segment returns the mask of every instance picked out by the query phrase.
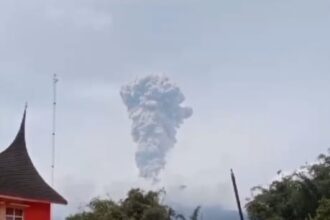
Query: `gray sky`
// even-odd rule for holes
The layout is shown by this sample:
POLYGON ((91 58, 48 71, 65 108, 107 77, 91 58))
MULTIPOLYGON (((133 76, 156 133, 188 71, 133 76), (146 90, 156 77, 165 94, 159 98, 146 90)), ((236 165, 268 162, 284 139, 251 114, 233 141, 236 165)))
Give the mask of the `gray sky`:
POLYGON ((122 197, 128 189, 134 186, 142 186, 148 188, 165 186, 169 193, 169 200, 195 205, 200 204, 221 205, 226 208, 235 207, 230 183, 229 168, 235 168, 243 198, 250 196, 249 190, 253 185, 269 183, 278 169, 291 170, 308 161, 313 161, 317 155, 330 147, 330 84, 329 1, 291 0, 270 1, 254 0, 249 1, 191 0, 79 0, 32 0, 28 1, 2 0, 0 6, 0 97, 3 101, 0 110, 0 149, 7 147, 17 132, 25 100, 29 102, 27 129, 27 141, 30 154, 37 168, 46 180, 50 179, 51 140, 50 135, 51 121, 52 73, 56 72, 60 79, 58 86, 58 121, 56 187, 70 202, 70 206, 58 208, 55 215, 62 216, 88 201, 91 197, 107 193, 115 199, 122 197), (178 130, 178 143, 168 156, 166 168, 161 176, 162 180, 159 185, 153 186, 137 177, 138 173, 134 159, 135 146, 130 135, 131 123, 119 95, 120 87, 135 78, 154 73, 164 73, 180 86, 187 99, 186 104, 194 108, 194 115, 178 130), (189 185, 185 191, 179 192, 177 187, 182 184, 189 185))

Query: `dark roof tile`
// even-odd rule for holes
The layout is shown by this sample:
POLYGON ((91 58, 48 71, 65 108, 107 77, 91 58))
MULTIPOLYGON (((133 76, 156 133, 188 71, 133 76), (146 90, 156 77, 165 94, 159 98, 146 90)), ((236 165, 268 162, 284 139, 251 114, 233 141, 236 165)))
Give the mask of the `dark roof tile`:
POLYGON ((25 137, 25 126, 26 110, 24 114, 20 129, 15 139, 9 147, 0 154, 0 195, 6 196, 17 197, 27 199, 42 201, 61 204, 67 204, 67 201, 59 194, 47 184, 39 174, 33 164, 28 154, 26 146, 25 137))

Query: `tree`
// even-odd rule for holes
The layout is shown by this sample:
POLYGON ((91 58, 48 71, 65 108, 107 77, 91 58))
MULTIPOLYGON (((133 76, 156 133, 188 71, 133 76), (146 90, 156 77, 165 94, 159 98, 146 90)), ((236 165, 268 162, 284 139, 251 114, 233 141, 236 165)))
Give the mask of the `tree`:
POLYGON ((310 220, 314 218, 320 220, 327 219, 321 216, 326 216, 328 208, 330 210, 329 202, 330 196, 330 156, 322 154, 318 158, 318 162, 314 164, 301 167, 300 171, 294 173, 283 178, 279 181, 274 181, 267 187, 254 187, 253 190, 259 192, 246 206, 248 214, 251 220, 284 220, 288 219, 293 220, 310 220))
MULTIPOLYGON (((92 200, 87 206, 88 210, 82 212, 68 217, 67 216, 66 220, 170 220, 174 219, 181 220, 187 219, 182 215, 176 213, 173 209, 168 206, 161 204, 160 195, 165 192, 163 190, 156 192, 151 191, 145 192, 140 189, 133 189, 128 192, 126 199, 115 202, 110 199, 103 199, 97 198, 92 200)), ((198 220, 199 210, 200 212, 200 207, 197 207, 194 211, 190 219, 193 220, 198 220)))
POLYGON ((160 192, 153 192, 151 191, 146 193, 139 189, 133 189, 128 192, 127 198, 118 202, 115 202, 110 199, 103 199, 97 198, 92 200, 88 205, 88 211, 86 211, 67 217, 67 220, 150 220, 154 219, 165 220, 169 220, 170 216, 169 207, 164 205, 160 204, 159 196, 160 192))
POLYGON ((316 212, 317 213, 315 218, 313 219, 316 220, 330 220, 330 199, 322 199, 320 202, 320 204, 316 212))

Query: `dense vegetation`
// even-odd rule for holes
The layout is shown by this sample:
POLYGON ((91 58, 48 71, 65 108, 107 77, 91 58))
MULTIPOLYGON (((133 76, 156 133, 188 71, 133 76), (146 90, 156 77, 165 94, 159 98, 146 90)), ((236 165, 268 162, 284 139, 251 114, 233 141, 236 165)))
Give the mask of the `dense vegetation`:
POLYGON ((251 201, 247 203, 246 207, 250 220, 330 220, 330 156, 322 154, 318 158, 317 163, 310 165, 306 165, 292 174, 284 177, 280 180, 274 181, 267 187, 254 187, 252 190, 258 193, 251 201))
MULTIPOLYGON (((278 180, 273 181, 269 186, 265 187, 258 186, 253 188, 255 195, 246 205, 246 209, 250 220, 330 220, 330 155, 321 154, 316 163, 309 165, 302 166, 299 170, 278 180)), ((102 199, 96 198, 90 202, 86 211, 68 217, 67 220, 184 220, 188 219, 193 220, 197 220, 199 215, 200 207, 197 207, 189 218, 177 213, 167 205, 162 204, 162 199, 163 191, 155 192, 151 191, 145 192, 139 189, 132 189, 128 194, 126 199, 116 202, 110 199, 102 199)))
MULTIPOLYGON (((186 217, 181 214, 177 214, 174 210, 167 206, 162 204, 161 200, 161 196, 164 192, 163 191, 155 192, 151 191, 145 192, 139 189, 133 189, 128 192, 127 198, 118 202, 115 202, 110 199, 101 199, 97 198, 91 201, 88 206, 88 210, 71 216, 66 219, 69 220, 171 220, 175 219, 180 220, 186 220, 186 217)), ((200 207, 197 207, 194 211, 189 219, 192 220, 197 220, 199 215, 200 207)))

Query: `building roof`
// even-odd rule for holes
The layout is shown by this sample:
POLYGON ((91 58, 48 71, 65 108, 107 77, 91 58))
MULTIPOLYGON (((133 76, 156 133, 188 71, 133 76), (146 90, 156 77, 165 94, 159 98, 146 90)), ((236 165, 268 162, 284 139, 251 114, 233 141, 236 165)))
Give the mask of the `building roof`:
POLYGON ((19 131, 16 137, 12 143, 7 149, 0 153, 0 195, 5 196, 39 201, 52 203, 63 204, 67 204, 66 200, 43 180, 34 166, 29 156, 26 145, 25 138, 25 126, 26 110, 25 110, 19 131))

